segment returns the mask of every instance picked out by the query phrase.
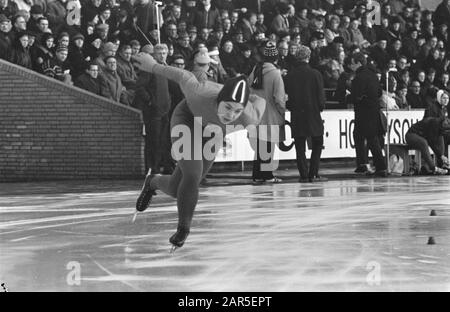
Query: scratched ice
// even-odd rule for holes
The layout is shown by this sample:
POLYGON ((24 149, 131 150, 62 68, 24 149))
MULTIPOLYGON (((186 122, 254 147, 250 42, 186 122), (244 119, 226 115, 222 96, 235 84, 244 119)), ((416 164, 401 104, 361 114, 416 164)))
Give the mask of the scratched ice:
POLYGON ((75 182, 28 184, 0 184, 0 281, 8 286, 9 291, 331 291, 407 291, 450 290, 450 177, 434 177, 348 180, 314 184, 287 183, 278 185, 244 186, 225 186, 202 188, 192 230, 185 246, 171 256, 168 238, 176 230, 176 203, 165 195, 158 195, 150 209, 139 215, 134 225, 131 220, 141 181, 128 181, 79 184, 75 182), (434 237, 436 245, 427 245, 428 237, 434 237), (436 211, 436 216, 429 216, 431 208, 436 211))

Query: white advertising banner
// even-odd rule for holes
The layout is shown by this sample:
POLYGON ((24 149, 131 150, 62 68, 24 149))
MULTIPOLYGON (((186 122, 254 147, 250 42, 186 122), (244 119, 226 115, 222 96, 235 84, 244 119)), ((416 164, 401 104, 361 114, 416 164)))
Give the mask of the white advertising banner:
MULTIPOLYGON (((355 158, 353 134, 354 124, 354 114, 353 110, 326 110, 321 113, 324 123, 324 147, 321 158, 355 158)), ((221 162, 244 161, 252 161, 254 158, 254 152, 249 143, 246 130, 242 130, 226 136, 226 147, 221 150, 216 157, 216 161, 221 162)), ((405 143, 405 135, 412 124, 422 119, 424 114, 424 110, 412 110, 408 111, 403 110, 399 111, 389 111, 390 139, 390 143, 405 143)), ((274 158, 280 160, 292 160, 296 159, 295 150, 291 136, 291 131, 290 126, 286 126, 286 141, 283 143, 287 146, 292 145, 292 148, 285 152, 276 148, 275 154, 274 158)), ((290 112, 286 112, 285 119, 290 122, 290 112)), ((311 155, 308 147, 307 158, 311 155)))

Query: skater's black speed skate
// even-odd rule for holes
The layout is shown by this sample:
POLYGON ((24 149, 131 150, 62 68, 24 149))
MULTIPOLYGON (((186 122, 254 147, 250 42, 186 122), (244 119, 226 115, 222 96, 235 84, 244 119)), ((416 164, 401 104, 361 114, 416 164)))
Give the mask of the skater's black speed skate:
POLYGON ((172 252, 174 252, 177 248, 181 248, 184 244, 190 232, 190 230, 186 228, 178 226, 177 231, 177 232, 170 237, 169 241, 172 245, 171 253, 172 252))
POLYGON ((151 202, 153 196, 156 195, 156 192, 150 188, 150 183, 153 178, 155 175, 150 173, 146 176, 142 190, 137 200, 136 205, 136 210, 139 212, 145 211, 149 206, 151 202))

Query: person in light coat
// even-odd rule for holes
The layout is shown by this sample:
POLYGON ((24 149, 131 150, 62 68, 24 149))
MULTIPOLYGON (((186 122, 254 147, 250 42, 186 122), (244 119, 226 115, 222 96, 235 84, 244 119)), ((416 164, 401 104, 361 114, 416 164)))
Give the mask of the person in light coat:
POLYGON ((275 145, 285 139, 284 127, 285 119, 286 97, 284 84, 280 70, 276 65, 278 58, 278 51, 274 42, 268 41, 263 49, 263 61, 256 65, 249 77, 249 85, 251 85, 253 92, 261 97, 266 99, 266 109, 262 117, 260 125, 257 128, 257 139, 250 140, 251 145, 255 152, 256 156, 253 165, 253 173, 252 177, 254 182, 267 182, 276 183, 282 180, 274 176, 272 171, 276 169, 278 162, 273 160, 275 145))

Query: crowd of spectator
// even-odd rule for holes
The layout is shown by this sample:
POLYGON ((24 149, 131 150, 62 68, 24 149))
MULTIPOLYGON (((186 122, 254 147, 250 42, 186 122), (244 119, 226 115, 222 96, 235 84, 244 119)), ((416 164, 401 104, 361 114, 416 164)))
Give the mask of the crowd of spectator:
MULTIPOLYGON (((384 90, 380 99, 381 105, 390 109, 424 108, 430 117, 444 117, 448 110, 436 97, 438 90, 450 91, 449 69, 450 64, 449 49, 450 0, 443 0, 433 12, 421 8, 418 0, 263 0, 165 0, 160 3, 152 0, 0 0, 0 58, 116 101, 142 109, 142 74, 133 67, 133 55, 142 52, 153 54, 156 49, 165 51, 162 62, 194 71, 198 78, 223 83, 229 78, 242 74, 249 75, 257 63, 262 61, 262 50, 267 41, 274 41, 279 53, 277 64, 284 79, 297 62, 297 52, 302 45, 311 48, 310 65, 322 74, 324 87, 334 91, 327 93, 327 99, 348 107, 352 105, 349 93, 354 73, 348 63, 352 55, 362 52, 376 72, 384 90), (371 9, 377 6, 381 9, 378 13, 371 9)), ((171 85, 171 103, 177 103, 183 96, 171 85)))

